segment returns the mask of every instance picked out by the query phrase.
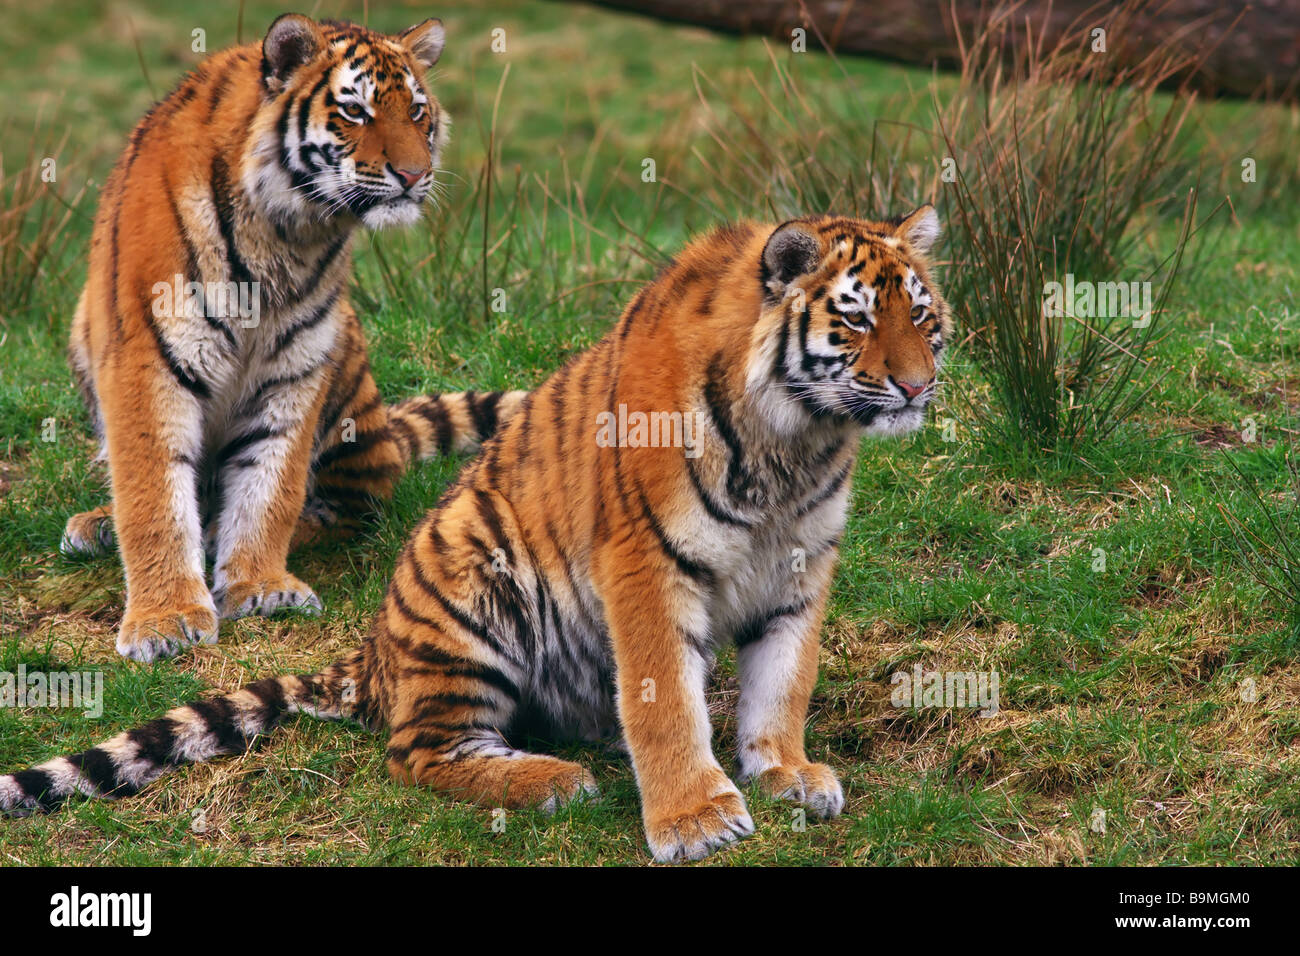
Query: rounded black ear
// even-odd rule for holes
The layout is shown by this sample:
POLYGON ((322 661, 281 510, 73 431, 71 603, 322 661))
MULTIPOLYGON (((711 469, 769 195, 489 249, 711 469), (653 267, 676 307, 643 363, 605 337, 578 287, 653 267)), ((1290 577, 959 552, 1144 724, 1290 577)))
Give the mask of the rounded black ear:
POLYGON ((293 72, 313 59, 324 46, 324 38, 315 22, 302 14, 284 14, 277 18, 270 27, 263 42, 262 74, 264 83, 270 92, 278 92, 293 72))
POLYGON ((432 67, 438 60, 443 50, 445 39, 445 33, 441 20, 434 18, 429 18, 403 31, 399 36, 399 40, 419 63, 426 69, 432 67))
POLYGON ((821 260, 821 248, 818 240, 803 223, 792 221, 779 226, 769 238, 762 253, 762 275, 765 287, 771 292, 776 293, 794 279, 813 270, 821 260))

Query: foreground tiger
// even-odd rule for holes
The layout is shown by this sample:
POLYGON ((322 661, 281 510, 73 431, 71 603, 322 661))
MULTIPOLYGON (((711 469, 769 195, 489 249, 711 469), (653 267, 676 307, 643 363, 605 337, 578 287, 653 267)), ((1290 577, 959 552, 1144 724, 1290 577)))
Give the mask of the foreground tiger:
POLYGON ((104 188, 94 229, 87 281, 72 325, 70 358, 108 461, 113 503, 70 518, 61 547, 66 554, 108 550, 115 531, 126 573, 127 601, 116 649, 144 661, 217 637, 218 619, 321 605, 311 588, 286 570, 289 547, 357 515, 370 500, 386 498, 405 464, 414 457, 470 447, 518 407, 523 393, 435 395, 385 407, 372 379, 361 329, 347 297, 353 231, 415 221, 430 190, 450 122, 424 81, 444 44, 441 24, 430 19, 391 38, 351 24, 318 23, 288 14, 275 21, 262 42, 228 50, 209 58, 140 123, 104 188), (205 551, 215 559, 211 593, 205 581, 205 551))
POLYGON ((0 810, 51 808, 74 792, 107 798, 134 793, 175 764, 239 751, 289 713, 353 719, 389 731, 388 764, 393 776, 488 805, 553 807, 596 788, 591 775, 578 764, 513 748, 521 733, 592 739, 623 733, 639 785, 649 846, 657 860, 695 859, 753 830, 744 799, 713 756, 705 690, 715 651, 728 640, 737 645, 739 775, 826 818, 840 813, 844 797, 834 772, 804 755, 805 718, 816 675, 819 635, 861 436, 902 434, 920 427, 950 324, 946 308, 925 259, 940 227, 929 206, 891 224, 816 217, 774 227, 740 223, 698 240, 634 299, 612 331, 533 392, 418 526, 403 553, 369 636, 360 648, 316 675, 262 679, 226 696, 200 700, 88 751, 0 779, 0 810))

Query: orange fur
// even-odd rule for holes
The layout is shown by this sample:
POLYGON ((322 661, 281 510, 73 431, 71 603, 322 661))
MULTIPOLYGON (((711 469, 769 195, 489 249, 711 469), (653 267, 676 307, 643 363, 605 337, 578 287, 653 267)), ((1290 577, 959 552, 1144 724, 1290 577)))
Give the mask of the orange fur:
POLYGON ((118 651, 144 661, 217 636, 217 618, 321 606, 313 590, 286 569, 290 548, 350 522, 388 494, 411 458, 472 447, 518 406, 523 393, 431 396, 385 407, 371 376, 361 327, 346 298, 354 230, 413 220, 430 189, 449 121, 424 79, 442 47, 442 27, 432 19, 390 38, 350 24, 321 24, 290 14, 275 21, 263 42, 225 50, 207 60, 141 121, 104 188, 93 233, 87 282, 72 324, 70 358, 103 444, 111 481, 113 505, 70 518, 62 545, 66 552, 102 552, 116 535, 127 577, 127 604, 118 639, 118 651), (206 579, 206 556, 215 560, 211 590, 206 579))
POLYGON ((363 646, 317 676, 263 680, 227 697, 191 705, 107 744, 0 780, 0 810, 53 806, 75 788, 101 797, 134 792, 176 761, 239 750, 288 712, 352 718, 389 732, 388 767, 395 778, 491 806, 557 805, 594 792, 593 778, 578 764, 517 749, 527 735, 589 739, 621 737, 633 759, 648 845, 658 860, 697 858, 753 831, 743 795, 714 755, 704 692, 717 648, 734 642, 740 686, 737 714, 739 776, 824 818, 840 813, 844 794, 832 768, 809 760, 803 738, 817 667, 819 635, 849 501, 850 476, 863 434, 891 435, 919 428, 950 328, 948 308, 931 280, 926 256, 939 228, 932 209, 886 223, 817 216, 776 226, 742 222, 695 241, 636 296, 612 331, 533 391, 416 528, 398 561, 386 596, 363 646), (611 443, 607 416, 622 407, 696 422, 692 440, 644 441, 629 428, 611 443), (177 733, 198 719, 208 730, 198 757, 177 733))

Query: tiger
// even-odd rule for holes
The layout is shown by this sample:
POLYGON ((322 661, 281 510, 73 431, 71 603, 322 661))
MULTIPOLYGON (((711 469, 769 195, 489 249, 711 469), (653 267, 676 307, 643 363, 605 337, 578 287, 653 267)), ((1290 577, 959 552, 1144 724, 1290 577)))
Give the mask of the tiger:
POLYGON ((451 121, 426 82, 445 45, 442 22, 430 18, 390 37, 353 24, 286 14, 273 21, 262 41, 214 53, 139 122, 104 187, 93 229, 87 279, 72 321, 69 357, 108 468, 112 503, 69 518, 60 548, 67 555, 100 554, 117 545, 125 569, 126 601, 115 649, 126 657, 145 662, 218 639, 218 620, 323 608, 314 590, 286 569, 290 548, 348 529, 390 491, 410 460, 473 448, 521 405, 523 392, 454 393, 385 405, 373 381, 362 329, 347 296, 355 231, 414 223, 431 193, 451 121))
POLYGON ((178 764, 239 752, 290 714, 350 720, 388 735, 386 763, 392 778, 489 807, 557 809, 571 801, 598 798, 597 782, 583 764, 518 748, 522 738, 613 742, 630 755, 650 855, 662 863, 699 859, 755 830, 744 796, 714 755, 706 690, 718 653, 734 644, 739 693, 736 717, 737 779, 825 819, 841 813, 845 797, 835 770, 805 753, 805 727, 818 667, 819 640, 862 438, 906 435, 922 427, 952 328, 951 312, 931 274, 930 252, 941 230, 936 211, 927 204, 907 215, 881 222, 817 214, 776 225, 744 220, 697 238, 633 298, 609 333, 538 386, 458 475, 410 536, 364 642, 316 674, 263 678, 226 695, 198 700, 81 753, 0 778, 0 809, 12 814, 55 808, 73 793, 109 799, 133 794, 178 764))

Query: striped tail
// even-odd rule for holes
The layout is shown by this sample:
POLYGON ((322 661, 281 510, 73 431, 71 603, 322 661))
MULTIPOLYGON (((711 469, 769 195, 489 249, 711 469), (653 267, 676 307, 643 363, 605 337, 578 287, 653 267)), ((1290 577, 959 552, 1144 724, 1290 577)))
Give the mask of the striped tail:
POLYGON ((446 454, 472 451, 520 408, 528 393, 524 391, 484 392, 466 391, 413 397, 388 407, 388 418, 392 433, 403 454, 403 462, 446 454))
POLYGON ((55 809, 76 792, 90 798, 115 799, 132 795, 180 764, 202 762, 219 755, 245 752, 257 736, 267 732, 291 714, 304 713, 328 720, 355 718, 367 721, 371 708, 362 698, 360 674, 364 651, 359 649, 314 675, 282 676, 258 680, 224 696, 203 699, 172 709, 164 716, 122 733, 84 752, 54 759, 11 775, 0 776, 0 815, 19 815, 55 809))

